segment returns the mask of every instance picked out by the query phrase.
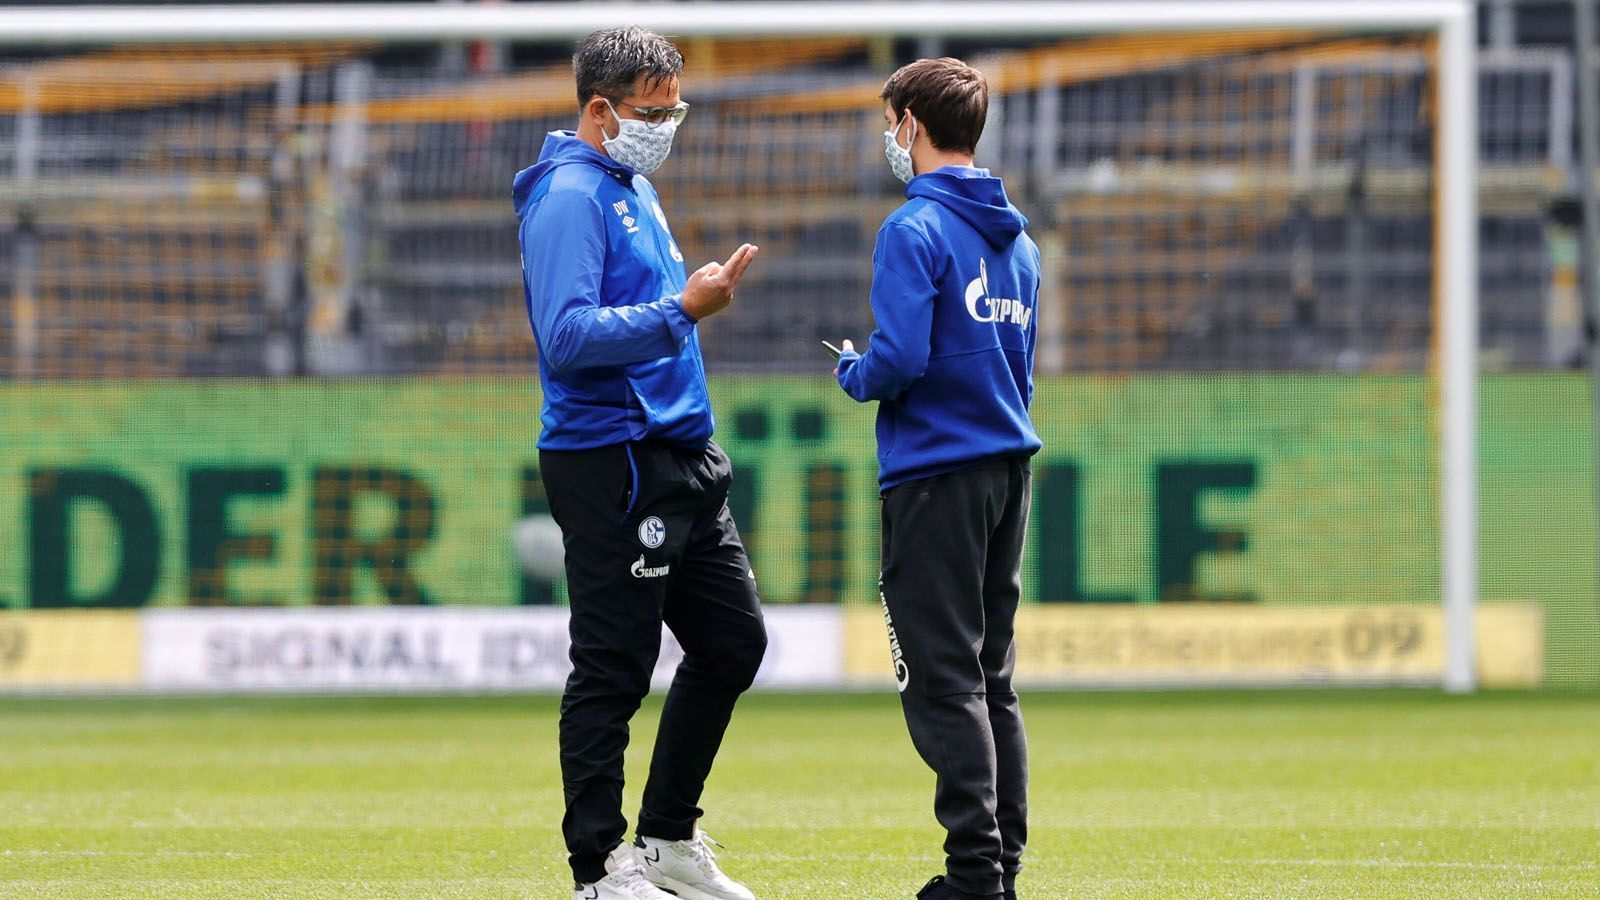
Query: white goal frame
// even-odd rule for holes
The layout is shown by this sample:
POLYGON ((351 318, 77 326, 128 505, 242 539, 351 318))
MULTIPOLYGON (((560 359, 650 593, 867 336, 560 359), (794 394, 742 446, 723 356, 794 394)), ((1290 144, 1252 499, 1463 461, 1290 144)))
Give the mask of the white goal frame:
POLYGON ((873 34, 914 37, 932 33, 962 36, 1017 34, 1052 35, 1154 31, 1321 28, 1367 32, 1434 32, 1438 38, 1440 105, 1437 147, 1436 284, 1440 321, 1442 580, 1447 642, 1443 687, 1449 692, 1470 692, 1477 687, 1474 622, 1477 588, 1477 459, 1478 251, 1476 10, 1471 0, 1103 0, 998 3, 868 2, 733 2, 669 4, 592 3, 459 5, 434 3, 287 5, 208 7, 154 6, 0 8, 0 44, 25 45, 252 40, 328 41, 357 39, 408 40, 569 38, 621 24, 636 24, 665 33, 720 36, 873 34))

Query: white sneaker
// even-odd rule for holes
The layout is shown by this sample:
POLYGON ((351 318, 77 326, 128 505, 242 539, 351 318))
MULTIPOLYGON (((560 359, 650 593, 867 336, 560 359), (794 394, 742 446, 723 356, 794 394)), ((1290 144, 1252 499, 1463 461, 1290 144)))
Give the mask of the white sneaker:
POLYGON ((578 886, 573 893, 574 900, 676 900, 671 895, 662 891, 650 882, 636 858, 632 847, 625 843, 613 850, 606 861, 606 868, 609 874, 597 882, 578 886))
POLYGON ((693 839, 677 842, 641 837, 634 851, 648 879, 657 886, 685 900, 755 900, 753 893, 721 872, 715 861, 713 846, 722 846, 697 829, 693 839))

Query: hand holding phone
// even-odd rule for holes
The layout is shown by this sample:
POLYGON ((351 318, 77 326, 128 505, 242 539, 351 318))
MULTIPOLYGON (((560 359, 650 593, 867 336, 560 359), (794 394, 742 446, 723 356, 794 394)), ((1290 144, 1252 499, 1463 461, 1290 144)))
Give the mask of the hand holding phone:
MULTIPOLYGON (((825 340, 821 342, 826 349, 836 361, 840 360, 843 352, 849 352, 854 353, 854 348, 852 342, 847 339, 842 342, 842 347, 837 347, 825 340)), ((838 378, 839 370, 837 363, 832 373, 838 378)))

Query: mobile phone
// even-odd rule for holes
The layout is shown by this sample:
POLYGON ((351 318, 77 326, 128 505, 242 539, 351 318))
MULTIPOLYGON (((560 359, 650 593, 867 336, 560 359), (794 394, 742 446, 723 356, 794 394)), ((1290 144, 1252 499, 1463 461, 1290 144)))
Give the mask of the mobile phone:
POLYGON ((842 356, 842 352, 839 348, 824 340, 821 343, 836 361, 842 356))

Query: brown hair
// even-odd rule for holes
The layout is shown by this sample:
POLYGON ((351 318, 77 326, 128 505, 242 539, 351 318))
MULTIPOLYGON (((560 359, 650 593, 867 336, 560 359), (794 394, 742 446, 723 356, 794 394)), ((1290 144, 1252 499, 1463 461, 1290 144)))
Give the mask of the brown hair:
POLYGON ((903 118, 908 109, 927 131, 933 147, 941 151, 974 154, 986 121, 988 93, 987 83, 982 73, 958 59, 946 57, 937 59, 920 59, 896 70, 885 83, 879 97, 890 105, 897 117, 903 118))

